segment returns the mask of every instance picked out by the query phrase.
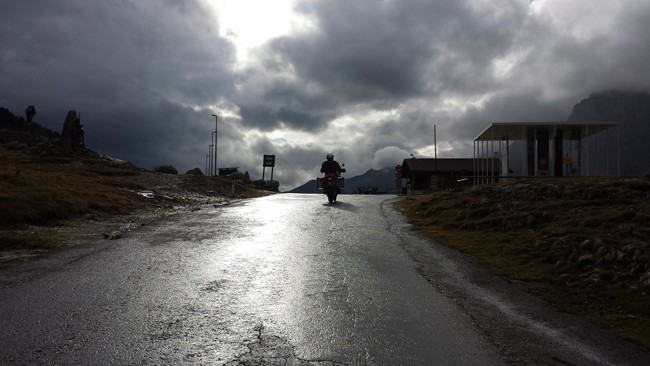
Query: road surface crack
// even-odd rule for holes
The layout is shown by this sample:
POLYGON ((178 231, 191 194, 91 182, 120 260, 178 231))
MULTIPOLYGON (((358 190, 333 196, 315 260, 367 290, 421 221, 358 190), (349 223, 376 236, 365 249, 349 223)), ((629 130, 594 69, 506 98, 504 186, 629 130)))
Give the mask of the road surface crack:
POLYGON ((250 366, 267 365, 290 366, 322 366, 349 365, 345 363, 332 360, 318 359, 305 359, 298 357, 295 353, 295 348, 285 339, 275 335, 267 334, 264 326, 260 324, 254 328, 256 334, 255 339, 249 341, 245 341, 248 351, 225 364, 225 366, 250 366))

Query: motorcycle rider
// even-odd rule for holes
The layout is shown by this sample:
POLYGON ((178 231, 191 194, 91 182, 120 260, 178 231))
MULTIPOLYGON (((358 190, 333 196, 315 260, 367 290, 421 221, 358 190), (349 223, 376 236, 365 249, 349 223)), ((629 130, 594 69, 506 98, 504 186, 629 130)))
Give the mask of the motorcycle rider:
POLYGON ((341 170, 341 167, 338 162, 334 160, 334 155, 331 153, 327 153, 326 158, 327 160, 323 162, 320 171, 322 173, 333 173, 337 175, 338 175, 341 170))

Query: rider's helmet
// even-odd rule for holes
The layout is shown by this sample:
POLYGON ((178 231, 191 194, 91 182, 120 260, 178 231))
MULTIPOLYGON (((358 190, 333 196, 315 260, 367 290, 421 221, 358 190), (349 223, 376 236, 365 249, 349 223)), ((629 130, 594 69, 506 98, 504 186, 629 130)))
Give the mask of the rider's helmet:
POLYGON ((334 159, 334 155, 332 153, 328 153, 326 156, 327 160, 332 160, 334 159))

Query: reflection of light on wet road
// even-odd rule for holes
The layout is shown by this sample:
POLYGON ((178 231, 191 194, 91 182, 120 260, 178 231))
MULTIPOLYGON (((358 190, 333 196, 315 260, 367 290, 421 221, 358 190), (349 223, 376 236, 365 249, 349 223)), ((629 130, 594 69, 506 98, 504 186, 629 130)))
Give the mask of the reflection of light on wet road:
MULTIPOLYGON (((299 292, 301 262, 293 260, 303 238, 306 227, 300 227, 295 220, 304 214, 295 208, 292 198, 280 200, 275 197, 268 197, 228 208, 220 217, 222 222, 232 222, 236 227, 232 230, 227 230, 227 235, 220 235, 219 225, 214 225, 216 245, 207 269, 211 276, 224 277, 230 285, 228 294, 237 300, 230 303, 231 310, 250 319, 250 324, 261 323, 276 323, 276 320, 290 318, 287 301, 296 297, 294 293, 299 292)), ((279 320, 278 325, 286 322, 279 320)))
MULTIPOLYGON (((323 204, 325 200, 321 195, 276 195, 230 207, 220 215, 221 223, 231 222, 239 227, 219 235, 219 225, 214 225, 216 245, 207 269, 211 276, 224 278, 229 284, 225 297, 231 299, 227 306, 230 311, 238 316, 240 325, 261 324, 272 333, 284 335, 295 347, 298 354, 310 359, 334 359, 354 363, 395 362, 408 363, 408 359, 421 360, 423 353, 454 353, 460 346, 477 348, 476 335, 465 331, 456 331, 457 335, 441 342, 437 348, 424 345, 439 330, 430 323, 441 316, 428 305, 447 307, 442 299, 432 299, 429 286, 412 270, 412 263, 396 245, 397 238, 388 231, 379 204, 387 197, 341 196, 338 205, 323 204), (463 342, 456 341, 463 336, 463 342)), ((463 321, 456 315, 446 314, 447 318, 463 321)))
POLYGON ((564 326, 547 327, 543 321, 533 322, 521 311, 528 303, 511 306, 484 290, 486 278, 473 282, 467 280, 466 262, 451 262, 438 247, 410 233, 396 213, 382 205, 387 196, 341 196, 337 205, 330 205, 322 195, 298 195, 282 194, 171 217, 157 225, 144 226, 123 238, 64 253, 12 272, 0 272, 0 345, 0 364, 179 364, 279 364, 317 365, 344 362, 351 365, 434 364, 490 365, 503 363, 497 347, 518 358, 505 359, 510 364, 593 364, 604 348, 590 347, 598 352, 585 355, 581 342, 558 341, 556 335, 567 334, 564 326))

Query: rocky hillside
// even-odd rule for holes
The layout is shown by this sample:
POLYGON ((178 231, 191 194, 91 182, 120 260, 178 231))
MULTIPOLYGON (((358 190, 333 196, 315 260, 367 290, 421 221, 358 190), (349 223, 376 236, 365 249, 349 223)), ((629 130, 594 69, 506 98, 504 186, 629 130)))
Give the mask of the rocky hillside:
POLYGON ((583 315, 600 325, 622 331, 628 337, 650 346, 650 180, 645 178, 567 178, 563 179, 533 180, 513 184, 480 186, 454 191, 439 191, 424 199, 407 200, 403 205, 412 223, 433 239, 467 253, 499 275, 556 305, 559 309, 583 315))
POLYGON ((0 108, 0 144, 1 144, 13 149, 22 149, 33 148, 46 151, 47 153, 52 152, 56 145, 60 145, 61 138, 59 134, 36 123, 31 121, 27 121, 25 118, 16 116, 5 108, 0 108))
POLYGON ((139 168, 128 162, 99 155, 87 148, 65 148, 60 135, 0 108, 0 267, 99 238, 115 238, 121 233, 157 218, 183 210, 194 210, 207 205, 220 205, 238 198, 259 197, 270 193, 268 189, 277 191, 277 185, 269 185, 262 181, 251 182, 244 174, 222 177, 206 177, 197 169, 179 175, 172 166, 162 166, 150 171, 139 168))
MULTIPOLYGON (((647 158, 650 154, 650 145, 647 140, 650 136, 650 93, 633 91, 606 91, 604 92, 594 93, 574 106, 573 110, 567 121, 572 122, 618 122, 620 127, 621 157, 621 175, 630 176, 644 176, 650 174, 650 163, 647 158)), ((617 145, 617 131, 612 131, 608 137, 610 146, 615 149, 617 145)), ((615 154, 610 153, 610 166, 616 166, 617 162, 615 154)), ((598 156, 605 156, 604 150, 598 156)))

